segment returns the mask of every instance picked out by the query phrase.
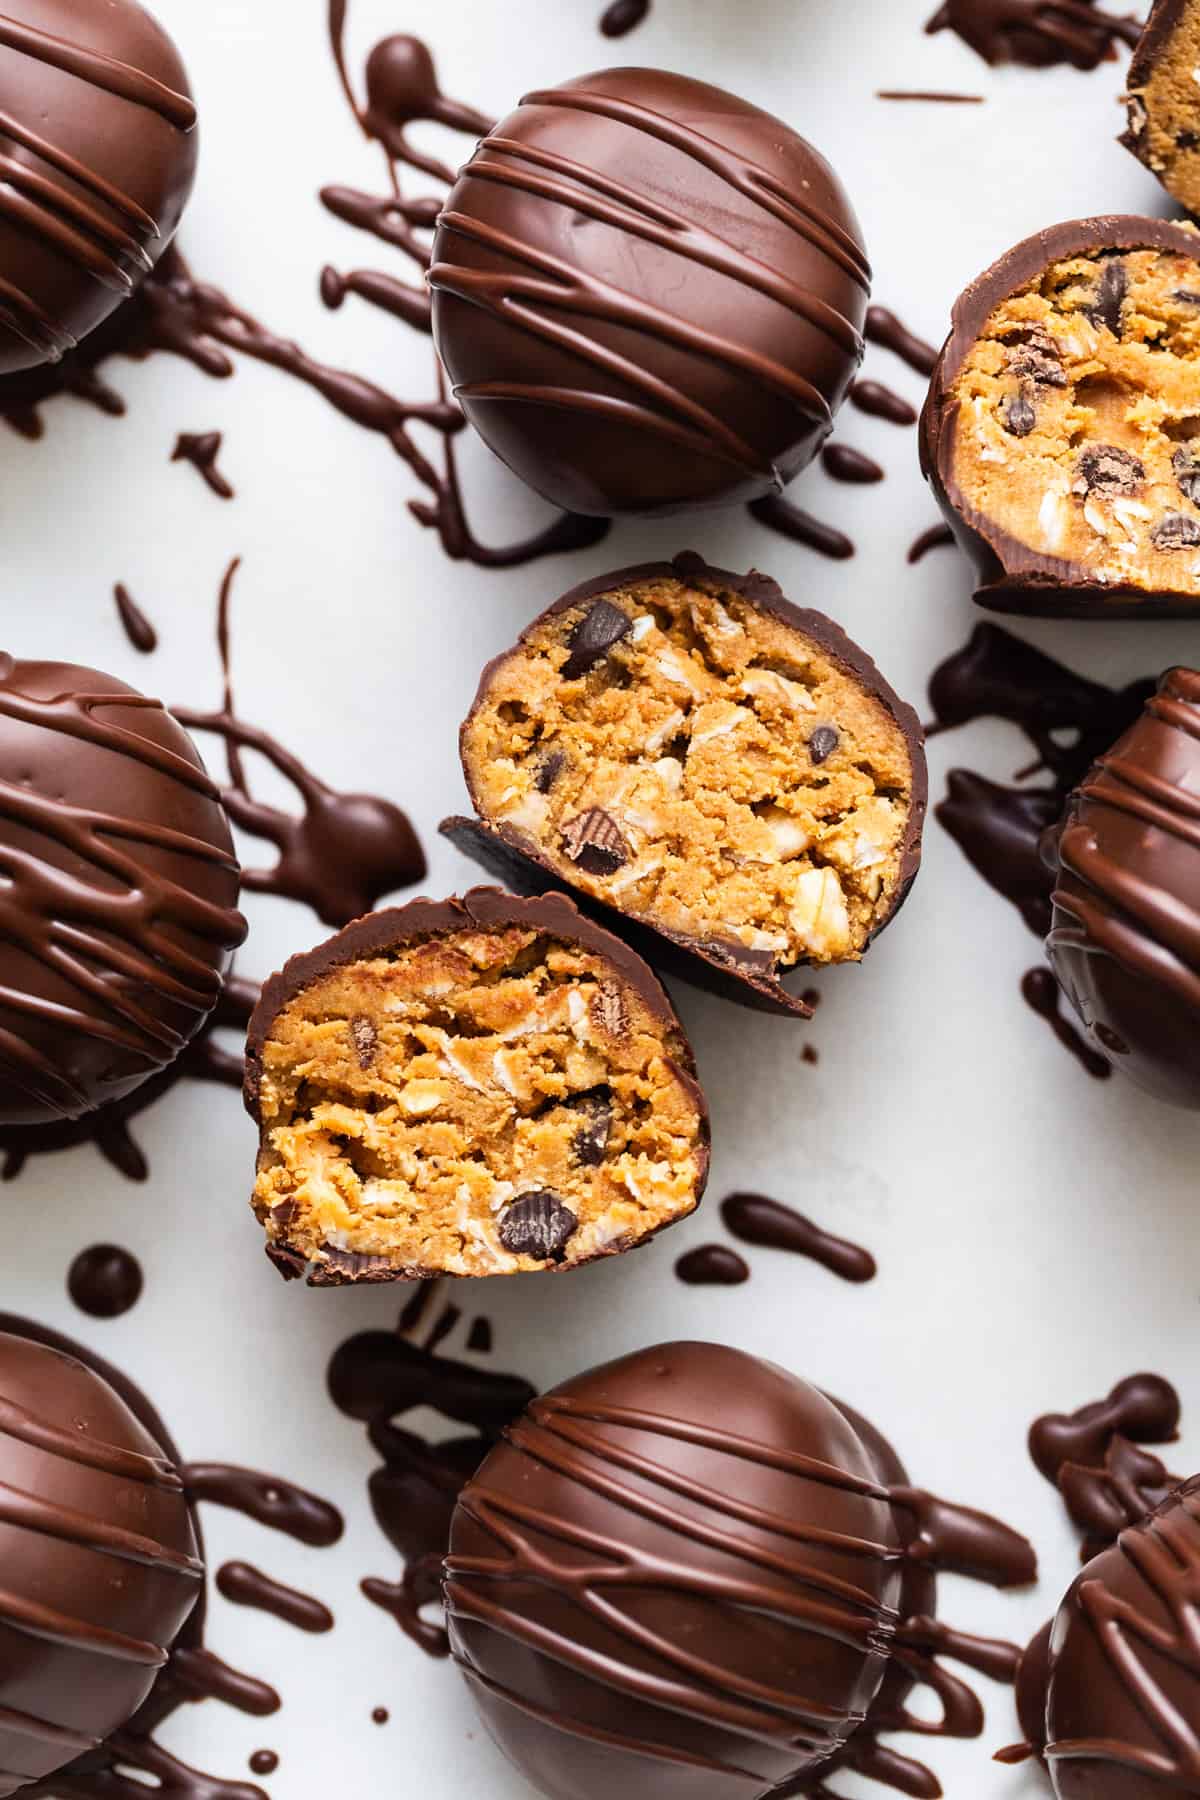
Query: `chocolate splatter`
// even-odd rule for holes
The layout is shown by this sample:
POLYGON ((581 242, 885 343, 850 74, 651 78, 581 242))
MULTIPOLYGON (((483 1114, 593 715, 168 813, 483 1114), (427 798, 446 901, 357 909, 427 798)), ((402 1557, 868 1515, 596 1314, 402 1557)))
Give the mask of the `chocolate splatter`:
POLYGON ((389 1613, 417 1645, 435 1658, 449 1655, 445 1627, 422 1617, 422 1609, 439 1601, 442 1560, 448 1547, 450 1523, 458 1494, 506 1428, 535 1396, 535 1389, 518 1377, 484 1370, 435 1355, 431 1348, 411 1342, 401 1333, 415 1331, 431 1303, 434 1284, 427 1284, 409 1301, 397 1332, 367 1331, 349 1339, 334 1354, 328 1369, 328 1392, 340 1412, 367 1425, 370 1442, 383 1461, 368 1480, 371 1505, 381 1530, 404 1561, 403 1577, 397 1584, 370 1577, 361 1584, 366 1597, 389 1613), (466 1434, 435 1441, 400 1423, 407 1414, 428 1407, 451 1423, 468 1427, 466 1434))
POLYGON ((1049 1414, 1038 1418, 1029 1430, 1029 1453, 1040 1473, 1059 1490, 1071 1520, 1085 1535, 1080 1559, 1085 1562, 1115 1542, 1125 1527, 1138 1523, 1179 1485, 1182 1478, 1169 1473, 1159 1458, 1141 1446, 1173 1444, 1178 1436, 1181 1413, 1180 1395, 1164 1377, 1141 1372, 1119 1382, 1105 1399, 1087 1404, 1071 1414, 1049 1414))
POLYGON ((250 1757, 248 1765, 252 1773, 265 1776, 273 1773, 279 1768, 279 1758, 276 1752, 268 1749, 263 1749, 253 1752, 250 1757))
POLYGON ((782 495, 769 495, 749 503, 748 510, 755 519, 793 541, 799 542, 832 559, 845 560, 856 554, 853 541, 843 533, 817 519, 788 500, 782 495))
POLYGON ((918 418, 917 409, 891 388, 875 380, 858 380, 852 384, 849 394, 850 403, 864 413, 900 426, 914 425, 918 418))
MULTIPOLYGON (((207 1599, 203 1596, 184 1627, 145 1704, 128 1724, 94 1751, 87 1752, 60 1773, 22 1789, 28 1800, 144 1800, 149 1790, 183 1800, 268 1800, 258 1785, 224 1780, 185 1764, 163 1748, 154 1735, 182 1705, 215 1699, 257 1718, 275 1714, 283 1703, 272 1685, 231 1667, 206 1647, 207 1599)), ((0 1331, 25 1337, 81 1360, 111 1384, 176 1465, 184 1467, 182 1458, 155 1407, 127 1376, 84 1347, 62 1335, 18 1317, 0 1313, 0 1331)), ((199 1555, 204 1556, 200 1520, 193 1509, 199 1555)), ((288 1485, 260 1475, 256 1480, 285 1489, 288 1485)), ((202 1496, 188 1490, 193 1506, 202 1496)))
POLYGON ((158 635, 153 625, 135 601, 124 584, 117 583, 114 588, 114 597, 120 622, 131 645, 142 654, 152 653, 158 646, 158 635))
POLYGON ((184 433, 179 435, 171 457, 172 462, 187 462, 197 471, 210 489, 221 499, 232 500, 236 491, 217 467, 217 461, 223 442, 222 434, 215 431, 201 434, 184 433))
POLYGON ((1055 977, 1049 967, 1039 966, 1028 970, 1021 980, 1021 994, 1033 1011, 1048 1023, 1059 1041, 1079 1062, 1087 1074, 1098 1080, 1108 1080, 1112 1074, 1112 1065, 1090 1046, 1064 1011, 1064 997, 1055 977))
POLYGON ((929 527, 914 540, 907 553, 907 560, 910 565, 918 564, 932 549, 953 545, 955 541, 953 533, 948 525, 940 524, 929 527))
POLYGON ((916 372, 928 378, 938 363, 938 351, 932 345, 912 332, 895 313, 878 304, 868 307, 864 328, 864 335, 868 343, 884 348, 897 355, 916 372))
POLYGON ((874 459, 847 445, 832 443, 825 446, 822 452, 822 462, 827 475, 838 481, 851 484, 873 484, 885 479, 885 471, 874 459))
POLYGON ((91 1317, 109 1319, 122 1316, 136 1304, 143 1290, 143 1273, 137 1258, 122 1248, 108 1244, 100 1244, 81 1251, 72 1262, 67 1277, 68 1292, 75 1305, 91 1317))
POLYGON ((726 1227, 738 1241, 756 1246, 782 1250, 816 1261, 833 1273, 852 1283, 866 1283, 878 1273, 875 1258, 864 1248, 827 1232, 793 1208, 764 1196, 748 1193, 736 1193, 723 1200, 720 1211, 726 1227))
POLYGON ((696 1247, 680 1256, 675 1264, 675 1272, 678 1278, 687 1285, 708 1285, 731 1286, 744 1284, 750 1277, 750 1267, 739 1254, 726 1246, 708 1244, 696 1247))
POLYGON ((241 559, 233 561, 222 584, 218 614, 218 641, 224 677, 222 710, 208 713, 175 707, 175 716, 191 731, 217 733, 225 742, 229 781, 221 796, 234 824, 274 845, 280 855, 272 867, 243 869, 242 889, 294 899, 308 905, 322 922, 337 928, 373 909, 384 895, 425 878, 426 860, 407 816, 389 800, 366 794, 341 794, 327 787, 276 740, 234 715, 229 630, 233 581, 241 559), (259 751, 294 788, 303 808, 296 816, 255 800, 250 793, 243 752, 259 751))
POLYGON ((332 1630, 335 1621, 332 1612, 316 1598, 280 1583, 248 1563, 233 1560, 222 1565, 215 1578, 218 1590, 230 1603, 263 1611, 307 1633, 321 1634, 332 1630))
POLYGON ((472 1321, 467 1340, 467 1348, 470 1352, 487 1354, 491 1352, 493 1345, 493 1329, 490 1319, 484 1316, 478 1316, 472 1321))
MULTIPOLYGON (((1017 908, 1028 927, 1041 938, 1050 929, 1053 880, 1039 853, 1041 834, 1061 817, 1069 793, 1079 785, 1091 764, 1136 720, 1156 683, 1143 679, 1118 690, 1086 679, 994 624, 978 624, 966 645, 936 668, 928 686, 934 717, 928 736, 990 716, 1006 720, 1021 729, 1035 752, 1035 761, 1017 774, 1016 785, 999 784, 972 770, 954 768, 947 775, 947 796, 935 809, 936 817, 987 883, 1017 908), (1034 785, 1029 778, 1041 773, 1048 779, 1034 785)), ((1056 1018, 1055 1032, 1088 1071, 1102 1079, 1106 1073, 1065 1017, 1056 1018)), ((1042 1015, 1051 1018, 1041 971, 1022 982, 1025 999, 1042 1015)))
POLYGON ((611 0, 600 18, 599 29, 606 38, 619 38, 625 36, 645 20, 651 9, 651 0, 611 0))
POLYGON ((187 1496, 192 1503, 206 1502, 239 1512, 312 1548, 326 1548, 338 1542, 344 1533, 344 1521, 338 1509, 314 1494, 280 1478, 236 1465, 217 1463, 184 1464, 181 1471, 187 1496))
POLYGON ((1038 68, 1067 63, 1086 72, 1115 57, 1117 40, 1131 47, 1137 43, 1144 25, 1130 16, 1117 17, 1101 9, 1091 0, 964 0, 945 0, 925 27, 927 35, 950 29, 990 65, 1015 62, 1038 68))

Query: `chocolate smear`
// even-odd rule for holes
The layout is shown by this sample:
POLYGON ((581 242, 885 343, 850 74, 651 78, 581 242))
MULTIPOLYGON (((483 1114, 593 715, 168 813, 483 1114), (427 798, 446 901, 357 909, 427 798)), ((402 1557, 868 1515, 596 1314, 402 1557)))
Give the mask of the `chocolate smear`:
POLYGON ((215 431, 201 434, 184 433, 179 435, 171 457, 172 462, 186 462, 196 469, 212 492, 222 499, 232 500, 236 491, 216 466, 223 442, 222 434, 215 431))
POLYGON ((817 1262, 846 1281, 858 1284, 873 1280, 878 1270, 873 1256, 862 1247, 825 1231, 791 1207, 762 1195, 736 1192, 721 1202, 721 1216, 728 1230, 739 1242, 789 1252, 817 1262))
POLYGON ((334 1615, 323 1603, 311 1596, 283 1584, 248 1563, 233 1560, 222 1565, 215 1578, 218 1591, 231 1603, 265 1612, 309 1634, 323 1634, 333 1629, 334 1615))
POLYGON ((114 587, 114 598, 119 618, 130 644, 141 654, 151 654, 158 646, 158 636, 154 626, 134 600, 124 584, 118 583, 114 587))
POLYGON ((739 1286, 749 1280, 751 1272, 749 1265, 737 1252, 726 1246, 708 1244, 697 1247, 679 1257, 675 1264, 676 1277, 687 1285, 700 1286, 739 1286))

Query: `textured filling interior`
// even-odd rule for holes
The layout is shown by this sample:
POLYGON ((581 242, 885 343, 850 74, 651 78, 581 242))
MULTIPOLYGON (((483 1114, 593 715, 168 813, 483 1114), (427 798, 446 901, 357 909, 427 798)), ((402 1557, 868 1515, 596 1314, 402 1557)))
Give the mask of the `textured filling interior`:
POLYGON ((1190 211, 1200 207, 1200 12, 1193 6, 1184 7, 1170 37, 1155 57, 1144 87, 1132 89, 1128 97, 1130 127, 1138 141, 1140 155, 1190 211))
POLYGON ((759 953, 782 966, 856 958, 887 909, 898 878, 912 791, 912 760, 902 731, 882 702, 813 640, 732 592, 706 589, 672 577, 643 582, 549 617, 498 667, 464 734, 465 761, 475 802, 484 819, 509 827, 574 884, 634 916, 681 935, 759 953))
POLYGON ((688 1056, 680 1035, 594 952, 520 928, 452 933, 330 971, 296 996, 276 1018, 264 1048, 260 1106, 263 1137, 253 1204, 273 1244, 349 1277, 390 1270, 483 1275, 574 1264, 636 1242, 695 1207, 702 1168, 702 1127, 695 1100, 676 1063, 688 1056))
POLYGON ((1086 565, 1097 581, 1153 591, 1163 587, 1200 593, 1200 266, 1189 257, 1156 249, 1084 256, 1057 263, 995 309, 954 386, 959 408, 953 471, 962 493, 979 512, 1036 552, 1086 565))

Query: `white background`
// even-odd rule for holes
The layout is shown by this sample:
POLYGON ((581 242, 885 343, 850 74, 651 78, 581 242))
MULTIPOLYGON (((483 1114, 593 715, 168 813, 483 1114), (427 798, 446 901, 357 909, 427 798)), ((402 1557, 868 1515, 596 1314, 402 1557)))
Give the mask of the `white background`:
MULTIPOLYGON (((713 1107, 716 1150, 708 1210, 640 1255, 563 1280, 523 1278, 452 1295, 496 1321, 494 1364, 547 1384, 611 1354, 673 1335, 711 1335, 778 1360, 848 1399, 893 1437, 917 1482, 1000 1513, 1033 1536, 1044 1557, 1041 1588, 1019 1597, 947 1580, 942 1611, 955 1626, 1022 1639, 1051 1611, 1074 1568, 1073 1538, 1023 1446, 1035 1413, 1080 1404, 1139 1366, 1160 1369, 1182 1386, 1191 1434, 1172 1462, 1185 1475, 1200 1460, 1195 1199, 1200 1126, 1119 1083, 1088 1080, 1016 993, 1039 946, 931 820, 923 874, 906 911, 860 969, 828 973, 812 1026, 755 1017, 685 989, 676 993, 713 1107), (739 1291, 686 1289, 671 1272, 681 1250, 723 1235, 715 1203, 734 1186, 761 1188, 874 1249, 882 1272, 862 1289, 781 1254, 750 1252, 754 1279, 739 1291)), ((848 411, 838 434, 885 463, 889 480, 873 490, 837 486, 813 470, 795 496, 858 540, 855 560, 833 565, 734 514, 620 527, 598 551, 502 574, 453 565, 405 511, 417 487, 383 440, 349 426, 300 384, 247 362, 223 385, 165 358, 110 369, 130 407, 119 423, 66 399, 51 405, 41 445, 0 440, 5 647, 99 664, 181 704, 219 700, 213 625, 219 575, 234 553, 246 558, 233 616, 239 710, 277 735, 336 787, 384 791, 411 810, 431 857, 431 893, 470 884, 473 870, 435 836, 436 821, 463 801, 454 737, 481 666, 537 610, 582 576, 691 545, 729 567, 757 563, 848 627, 920 709, 929 672, 974 623, 966 570, 948 549, 910 569, 904 551, 936 514, 916 469, 914 434, 848 411), (225 506, 169 454, 177 431, 221 428, 237 499, 225 506), (157 657, 137 658, 116 622, 110 590, 125 581, 161 630, 157 657)), ((127 1368, 152 1394, 190 1457, 241 1460, 311 1484, 348 1514, 344 1544, 320 1553, 208 1508, 210 1558, 242 1555, 330 1602, 338 1628, 319 1639, 213 1598, 212 1647, 281 1687, 285 1710, 263 1722, 208 1704, 173 1722, 166 1741, 203 1767, 236 1778, 256 1746, 279 1751, 278 1800, 403 1793, 516 1799, 526 1791, 485 1740, 452 1669, 427 1660, 356 1591, 361 1575, 399 1573, 368 1512, 366 1432, 337 1414, 323 1392, 328 1353, 356 1328, 393 1322, 401 1296, 384 1290, 314 1294, 278 1281, 247 1207, 254 1139, 235 1094, 185 1084, 136 1126, 153 1168, 148 1186, 131 1186, 89 1149, 41 1162, 0 1193, 0 1304, 72 1332, 127 1368), (145 1298, 123 1321, 98 1325, 72 1310, 63 1283, 73 1253, 105 1238, 134 1249, 147 1271, 145 1298)), ((499 114, 524 90, 619 60, 661 63, 723 83, 790 120, 832 159, 854 197, 876 270, 876 297, 936 341, 959 288, 1013 241, 1059 218, 1103 210, 1160 210, 1160 190, 1116 144, 1123 63, 1079 72, 990 71, 951 36, 922 36, 928 0, 657 0, 652 20, 620 46, 599 38, 595 0, 356 0, 351 13, 352 67, 386 31, 417 30, 433 43, 447 93, 499 114), (885 105, 877 87, 962 88, 987 95, 984 106, 885 105)), ((193 72, 204 130, 201 180, 180 241, 196 271, 315 354, 412 396, 431 393, 429 342, 352 299, 334 315, 317 298, 320 266, 407 268, 321 208, 316 190, 336 181, 380 192, 380 153, 358 136, 335 79, 320 0, 159 0, 193 72)), ((1092 675, 1122 680, 1200 655, 1200 625, 1023 626, 1027 635, 1092 675)), ((1036 1793, 1036 1775, 992 1766, 989 1751, 1017 1736, 1010 1695, 983 1682, 990 1716, 982 1743, 928 1746, 948 1794, 980 1800, 1036 1793)), ((932 743, 932 797, 955 761, 1007 778, 1027 756, 1016 732, 994 724, 932 743)), ((320 932, 302 908, 252 897, 246 972, 261 975, 320 932)), ((513 538, 538 512, 479 450, 466 459, 483 535, 513 538)), ((921 382, 886 352, 870 351, 867 371, 919 400, 921 382)))

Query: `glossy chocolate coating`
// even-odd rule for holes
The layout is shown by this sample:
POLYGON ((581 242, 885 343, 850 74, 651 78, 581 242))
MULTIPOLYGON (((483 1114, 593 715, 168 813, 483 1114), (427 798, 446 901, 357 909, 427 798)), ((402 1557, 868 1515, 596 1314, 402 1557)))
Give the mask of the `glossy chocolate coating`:
POLYGON ((1045 1755, 1058 1800, 1164 1800, 1200 1793, 1200 1659, 1193 1622, 1200 1589, 1200 1478, 1186 1484, 1143 1524, 1124 1530, 1118 1542, 1088 1564, 1067 1594, 1053 1626, 1049 1649, 1045 1755))
POLYGON ((58 360, 118 308, 159 260, 175 234, 194 179, 197 147, 196 116, 183 63, 169 36, 135 0, 6 0, 0 20, 0 113, 3 119, 0 176, 0 375, 58 360))
MULTIPOLYGON (((872 659, 835 622, 819 612, 795 607, 772 578, 755 570, 743 575, 710 566, 696 552, 682 552, 670 563, 646 563, 592 578, 567 592, 527 627, 522 642, 553 615, 570 611, 585 601, 649 580, 674 578, 724 588, 809 638, 878 699, 904 735, 912 764, 912 798, 892 901, 872 935, 877 937, 904 904, 919 871, 928 795, 928 778, 923 729, 915 712, 894 691, 872 659)), ((804 1018, 812 1015, 811 1005, 785 987, 776 956, 748 949, 741 953, 727 940, 711 941, 669 932, 627 915, 580 890, 571 890, 578 904, 624 936, 652 966, 755 1010, 804 1018)), ((489 873, 520 893, 534 894, 567 889, 559 871, 539 855, 528 834, 517 832, 508 823, 454 816, 442 821, 439 831, 489 873)), ((507 652, 482 671, 471 714, 484 703, 493 673, 507 652)), ((464 780, 472 791, 471 771, 463 754, 464 780)), ((466 723, 460 736, 465 744, 466 723)))
POLYGON ((853 210, 833 171, 810 145, 770 115, 718 89, 663 70, 621 69, 592 74, 530 96, 489 134, 462 173, 441 216, 430 273, 435 340, 463 410, 493 450, 534 489, 577 514, 649 514, 750 500, 778 491, 817 455, 860 361, 870 275, 853 210))
POLYGON ((827 1761, 866 1714, 881 1685, 903 1595, 904 1549, 885 1484, 895 1473, 835 1403, 783 1370, 726 1347, 687 1342, 639 1352, 571 1381, 531 1406, 464 1491, 455 1514, 445 1588, 451 1646, 492 1736, 526 1777, 554 1800, 727 1800, 731 1793, 753 1798, 827 1761))
POLYGON ((126 1403, 97 1372, 56 1349, 16 1336, 0 1333, 0 1720, 0 1793, 13 1794, 64 1767, 126 1723, 145 1700, 175 1638, 202 1595, 203 1573, 180 1473, 126 1403))
POLYGON ((959 488, 953 474, 958 407, 953 390, 966 361, 992 313, 1008 297, 1055 263, 1100 251, 1162 249, 1200 262, 1200 240, 1192 230, 1167 220, 1121 215, 1107 215, 1066 222, 1043 230, 1012 248, 965 289, 953 307, 951 329, 934 370, 920 425, 921 466, 955 539, 976 566, 975 601, 991 610, 1036 617, 1188 617, 1200 610, 1195 596, 1164 586, 1155 593, 1097 581, 1093 571, 1079 563, 1034 550, 975 508, 959 488))
POLYGON ((0 878, 0 1029, 0 1124, 43 1124, 75 1118, 125 1095, 169 1064, 203 1024, 217 1002, 230 954, 246 933, 236 906, 239 878, 227 816, 188 736, 168 712, 112 677, 75 666, 0 657, 0 878))
POLYGON ((1165 673, 1140 718, 1091 769, 1044 850, 1055 876, 1054 911, 1047 947, 1056 976, 1085 1024, 1091 1043, 1118 1069, 1157 1097, 1172 1104, 1200 1109, 1200 674, 1180 667, 1165 673))

